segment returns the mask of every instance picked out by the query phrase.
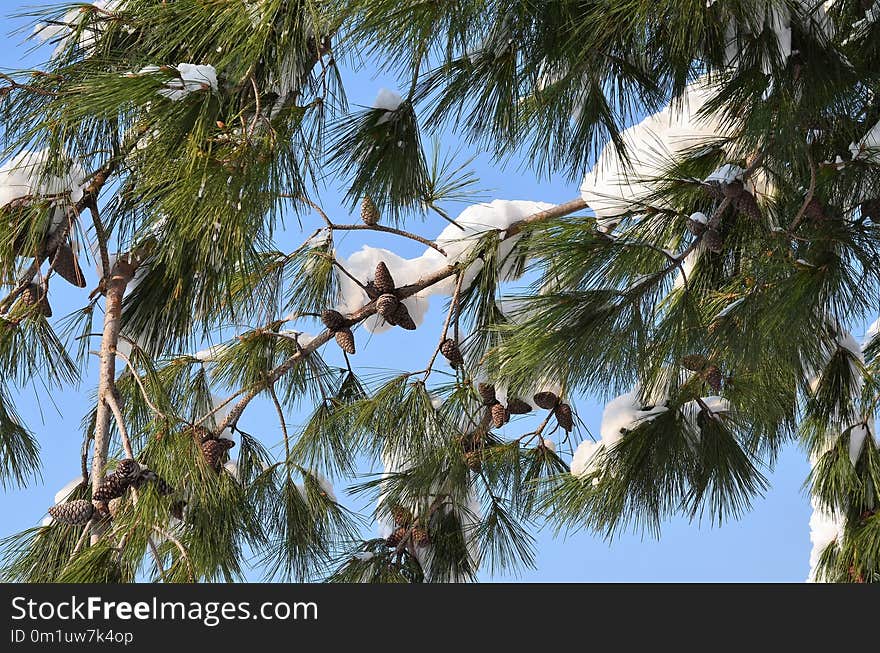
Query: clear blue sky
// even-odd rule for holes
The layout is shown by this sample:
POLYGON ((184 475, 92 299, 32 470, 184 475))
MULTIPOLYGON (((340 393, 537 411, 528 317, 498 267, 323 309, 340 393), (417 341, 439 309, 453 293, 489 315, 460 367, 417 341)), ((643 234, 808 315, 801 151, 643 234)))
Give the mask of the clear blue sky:
MULTIPOLYGON (((772 485, 765 498, 757 501, 753 511, 738 521, 714 528, 678 519, 666 523, 660 540, 628 534, 609 542, 584 531, 554 538, 547 529, 537 534, 537 570, 525 570, 516 577, 484 575, 484 579, 558 582, 615 581, 803 581, 808 572, 810 507, 803 484, 809 470, 804 452, 792 445, 784 451, 774 472, 769 474, 772 485)), ((16 406, 32 430, 38 434, 43 446, 43 479, 26 488, 0 493, 0 538, 39 523, 57 490, 79 473, 80 423, 95 385, 94 364, 80 387, 47 391, 38 383, 20 391, 16 406)), ((442 316, 441 302, 434 300, 426 323, 415 332, 394 331, 368 340, 362 330, 355 364, 361 369, 410 368, 425 360, 436 343, 442 316)), ((541 180, 522 166, 522 157, 515 155, 503 169, 482 154, 473 164, 490 198, 532 200, 556 203, 576 198, 579 183, 561 177, 541 180)), ((45 51, 28 55, 20 34, 11 34, 23 21, 3 17, 1 69, 5 71, 34 66, 46 56, 45 51)), ((371 105, 379 87, 396 88, 395 80, 376 76, 368 69, 346 73, 346 86, 351 104, 371 105)), ((274 446, 281 436, 270 405, 254 405, 246 413, 240 426, 274 446)), ((346 256, 364 243, 386 247, 408 257, 420 254, 422 247, 359 232, 347 232, 339 242, 339 248, 346 256)), ((51 297, 57 319, 85 304, 85 293, 55 285, 51 297)), ((598 432, 602 404, 587 397, 576 403, 581 417, 591 431, 598 432)), ((321 193, 321 202, 338 222, 350 221, 341 207, 339 189, 332 186, 321 193)), ((369 513, 373 506, 344 495, 344 482, 335 481, 337 493, 350 507, 369 513)), ((429 220, 423 225, 413 223, 412 229, 430 238, 443 228, 440 220, 429 220)), ((6 0, 0 7, 6 16, 33 5, 17 0, 6 0)), ((462 145, 465 153, 474 154, 453 134, 446 134, 443 146, 452 149, 462 145)), ((295 246, 297 224, 291 219, 289 234, 281 238, 281 244, 295 246)), ((287 421, 296 425, 303 417, 291 414, 287 421)), ((96 278, 90 266, 89 291, 96 278)), ((449 210, 460 211, 463 206, 451 206, 449 210)))

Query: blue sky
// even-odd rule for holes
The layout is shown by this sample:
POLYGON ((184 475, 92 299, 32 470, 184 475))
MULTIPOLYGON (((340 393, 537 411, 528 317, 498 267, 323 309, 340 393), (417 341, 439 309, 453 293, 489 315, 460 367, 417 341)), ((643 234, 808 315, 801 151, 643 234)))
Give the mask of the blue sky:
MULTIPOLYGON (((537 570, 524 570, 516 576, 483 575, 484 580, 515 580, 536 582, 691 581, 803 581, 808 571, 810 507, 803 484, 809 470, 804 452, 791 445, 782 454, 774 471, 768 474, 772 484, 764 499, 757 500, 753 510, 741 519, 718 527, 676 519, 664 524, 661 540, 625 534, 610 542, 584 531, 554 537, 548 529, 537 532, 537 570)), ((0 538, 39 523, 57 490, 78 474, 81 439, 80 421, 87 408, 95 381, 94 363, 79 387, 45 390, 38 382, 18 392, 16 408, 43 443, 43 479, 24 489, 13 489, 1 494, 0 538)), ((514 154, 504 168, 493 163, 489 157, 470 149, 452 132, 444 135, 442 147, 478 155, 473 165, 489 198, 532 200, 557 203, 576 198, 579 182, 559 177, 539 179, 524 167, 522 156, 514 154)), ((395 331, 368 339, 366 332, 359 332, 359 352, 353 363, 361 370, 412 369, 431 354, 443 317, 443 304, 435 299, 425 324, 414 332, 395 331)), ((1 68, 5 71, 37 65, 46 52, 28 55, 20 34, 10 34, 24 21, 3 18, 1 68)), ((351 104, 370 105, 381 87, 396 89, 395 80, 373 74, 369 68, 345 72, 346 87, 351 104)), ((364 232, 345 232, 336 244, 344 256, 366 244, 388 247, 404 257, 422 253, 420 245, 364 232)), ((270 405, 255 403, 245 414, 240 426, 272 446, 280 440, 280 431, 270 405)), ((92 265, 86 293, 56 283, 50 298, 57 318, 81 307, 96 278, 92 265)), ((340 190, 332 185, 321 191, 320 202, 337 222, 357 221, 341 205, 340 190)), ((580 417, 590 431, 598 432, 602 404, 588 397, 577 401, 580 417)), ((440 219, 428 219, 424 224, 411 223, 412 230, 431 238, 444 226, 440 219)), ((351 507, 368 514, 373 505, 344 495, 344 482, 336 481, 337 494, 351 507)), ((294 247, 300 242, 296 220, 291 220, 279 244, 294 247)), ((5 15, 30 7, 30 3, 8 0, 1 5, 5 15)), ((291 426, 301 422, 303 414, 288 415, 291 426)), ((304 223, 307 231, 317 224, 311 215, 304 223)), ((328 358, 335 361, 336 351, 329 351, 328 358)), ((463 205, 447 207, 457 213, 463 205)))

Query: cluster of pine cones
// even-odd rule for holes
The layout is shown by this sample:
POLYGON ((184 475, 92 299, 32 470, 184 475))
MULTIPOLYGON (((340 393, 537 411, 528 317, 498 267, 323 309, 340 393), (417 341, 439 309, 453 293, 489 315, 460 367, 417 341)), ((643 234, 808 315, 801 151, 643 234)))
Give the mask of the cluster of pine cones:
POLYGON ((84 524, 95 516, 116 517, 124 504, 126 493, 129 487, 139 488, 151 482, 161 496, 173 495, 174 489, 155 472, 140 466, 134 459, 122 459, 117 465, 115 469, 93 492, 91 501, 84 499, 70 501, 50 507, 47 512, 58 522, 69 524, 84 524))
POLYGON ((686 369, 697 373, 709 386, 713 391, 717 393, 721 391, 723 383, 723 376, 719 367, 708 360, 705 356, 698 354, 691 354, 683 357, 682 362, 682 366, 686 369))
MULTIPOLYGON (((388 324, 408 330, 416 330, 416 325, 404 303, 399 299, 394 280, 384 262, 380 262, 377 266, 374 279, 368 282, 365 287, 370 299, 376 302, 376 310, 388 324)), ((322 311, 321 319, 325 327, 334 334, 335 340, 342 350, 348 354, 352 355, 356 353, 356 345, 351 327, 353 322, 337 311, 332 309, 322 311)))
MULTIPOLYGON (((49 250, 51 235, 47 227, 37 252, 26 252, 28 244, 27 234, 21 231, 22 222, 27 219, 26 214, 33 209, 31 198, 19 198, 2 207, 3 216, 7 217, 12 228, 18 232, 12 244, 14 253, 18 256, 36 256, 41 261, 48 260, 56 273, 72 285, 81 288, 86 286, 85 276, 79 265, 76 254, 68 242, 64 242, 49 250)), ((32 310, 37 314, 46 317, 52 317, 52 310, 47 297, 48 284, 45 279, 42 285, 35 282, 28 284, 19 297, 19 305, 32 310)), ((47 205, 45 209, 50 219, 53 212, 60 209, 47 205)))
MULTIPOLYGON (((492 423, 496 428, 500 428, 509 421, 511 415, 526 414, 532 411, 532 406, 527 402, 518 398, 509 398, 506 407, 497 400, 495 388, 492 384, 480 383, 477 388, 484 405, 489 409, 492 423)), ((553 392, 539 392, 533 396, 533 400, 540 408, 553 411, 558 424, 564 430, 570 432, 573 428, 573 413, 570 405, 565 403, 553 392)))
POLYGON ((197 426, 189 429, 200 444, 201 450, 205 460, 209 467, 218 472, 228 459, 228 450, 235 446, 235 442, 227 438, 216 438, 210 430, 202 426, 197 426))
MULTIPOLYGON (((719 199, 728 199, 732 207, 739 213, 757 221, 762 219, 762 212, 755 196, 746 189, 742 181, 735 179, 727 183, 713 183, 704 185, 712 195, 719 199)), ((701 222, 689 220, 687 224, 689 230, 696 236, 702 239, 706 247, 710 252, 719 253, 723 252, 724 243, 723 236, 714 226, 701 222)))
POLYGON ((386 540, 386 545, 391 548, 397 548, 408 534, 411 538, 412 543, 421 548, 430 545, 430 536, 427 528, 414 521, 411 511, 401 506, 394 506, 391 511, 395 524, 395 529, 386 540))

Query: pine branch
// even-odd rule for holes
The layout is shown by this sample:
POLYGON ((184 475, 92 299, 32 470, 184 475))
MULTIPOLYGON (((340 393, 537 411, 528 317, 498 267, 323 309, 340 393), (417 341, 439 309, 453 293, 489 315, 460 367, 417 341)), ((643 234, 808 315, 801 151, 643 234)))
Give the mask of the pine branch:
MULTIPOLYGON (((270 372, 266 381, 244 392, 244 395, 214 430, 215 435, 221 433, 225 428, 236 425, 238 420, 250 402, 264 390, 275 383, 307 356, 329 341, 334 335, 329 329, 322 332, 290 358, 270 372)), ((554 219, 583 208, 586 204, 579 198, 553 209, 542 211, 513 224, 508 231, 508 237, 512 237, 526 224, 531 225, 540 221, 554 219)), ((446 279, 458 272, 458 266, 454 265, 441 268, 414 283, 398 288, 396 292, 400 300, 410 297, 433 285, 446 279)), ((349 322, 356 324, 377 313, 376 300, 373 300, 360 309, 347 316, 349 322)))

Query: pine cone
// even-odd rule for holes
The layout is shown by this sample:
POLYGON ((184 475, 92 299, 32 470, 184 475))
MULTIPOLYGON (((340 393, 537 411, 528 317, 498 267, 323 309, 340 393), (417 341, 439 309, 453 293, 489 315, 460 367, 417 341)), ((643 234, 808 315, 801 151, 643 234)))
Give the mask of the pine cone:
POLYGON ((365 289, 370 300, 374 300, 378 298, 381 294, 376 288, 373 280, 369 280, 365 285, 365 289))
POLYGON ((754 220, 758 221, 762 219, 763 217, 760 207, 754 195, 748 191, 744 191, 734 203, 735 207, 741 214, 745 215, 754 220))
POLYGON ((422 548, 430 545, 430 539, 428 530, 420 526, 413 527, 411 534, 413 541, 417 546, 422 548))
POLYGON ((481 449, 474 450, 465 452, 464 457, 466 466, 472 471, 480 471, 482 467, 482 459, 483 455, 481 449))
POLYGON ((497 402, 490 407, 490 411, 493 424, 496 428, 501 428, 509 419, 509 414, 506 408, 500 403, 497 402))
POLYGON ((191 433, 195 440, 201 444, 202 443, 208 440, 215 439, 209 428, 202 425, 197 426, 190 426, 186 428, 187 432, 191 433))
POLYGON ((417 328, 415 323, 412 319, 406 306, 403 302, 399 302, 396 310, 393 316, 393 322, 390 322, 406 330, 414 330, 417 328))
POLYGON ((321 319, 325 327, 332 332, 336 332, 346 327, 347 325, 347 319, 340 313, 331 309, 327 309, 322 312, 321 319))
POLYGON ((52 310, 46 294, 41 286, 35 283, 30 283, 21 294, 20 300, 23 305, 29 307, 36 305, 38 313, 48 318, 52 316, 52 310))
POLYGON ((735 201, 739 199, 746 191, 742 182, 738 180, 732 180, 730 183, 722 184, 721 189, 725 197, 735 201))
POLYGON ((108 511, 110 515, 115 520, 121 512, 123 508, 125 499, 124 497, 117 497, 107 502, 108 511))
POLYGON ((60 276, 73 285, 80 288, 85 287, 86 283, 84 275, 78 263, 75 253, 69 245, 65 243, 56 248, 52 263, 53 268, 60 276))
POLYGON ((530 413, 532 410, 532 406, 521 399, 517 398, 509 398, 507 405, 507 409, 510 414, 520 415, 530 413))
POLYGON ((129 485, 128 479, 112 475, 106 478, 105 481, 94 490, 92 500, 100 502, 108 502, 113 499, 122 496, 125 492, 129 485))
POLYGON ((708 361, 705 356, 698 354, 690 354, 682 357, 682 365, 685 369, 696 372, 701 372, 707 367, 708 361))
POLYGON ((346 327, 335 332, 335 339, 340 348, 345 352, 352 355, 356 353, 354 337, 351 329, 346 327))
POLYGON ((448 338, 440 344, 440 352, 450 363, 451 367, 456 368, 462 364, 463 364, 464 360, 460 350, 455 340, 448 338))
POLYGON ((717 230, 710 228, 704 233, 703 240, 708 250, 714 253, 721 253, 723 250, 723 238, 717 230))
POLYGON ((385 263, 380 261, 376 268, 374 283, 375 287, 380 294, 391 293, 393 294, 395 289, 395 283, 385 263))
POLYGON ((140 471, 140 466, 134 459, 123 459, 117 463, 114 473, 114 475, 125 479, 132 480, 140 471))
POLYGON ((48 509, 48 514, 54 519, 59 522, 67 524, 84 524, 94 515, 95 508, 91 501, 83 499, 79 499, 53 506, 48 509))
POLYGON ((202 445, 202 449, 205 459, 209 466, 218 471, 225 461, 227 450, 234 446, 234 442, 227 439, 220 439, 216 440, 207 440, 202 445))
POLYGON ((409 526, 413 520, 413 516, 411 511, 402 506, 396 505, 391 508, 391 514, 394 521, 397 526, 409 526))
POLYGON ((533 397, 534 402, 541 408, 546 410, 553 409, 557 404, 559 400, 558 396, 552 392, 538 392, 533 397))
POLYGON ((497 399, 494 385, 485 383, 478 383, 478 392, 484 404, 485 405, 490 406, 495 403, 497 399))
POLYGON ((721 390, 723 377, 720 369, 716 365, 712 365, 704 371, 706 381, 712 390, 717 393, 721 390))
POLYGON ((145 469, 138 474, 131 484, 137 489, 148 483, 152 483, 156 489, 157 493, 161 496, 167 496, 174 493, 175 489, 156 473, 151 470, 145 469))
POLYGON ((395 319, 397 310, 400 303, 396 296, 392 293, 384 293, 377 299, 376 306, 377 311, 381 316, 387 320, 390 318, 395 319))
POLYGON ((379 221, 381 216, 374 202, 369 196, 365 196, 362 201, 360 214, 363 223, 369 226, 375 226, 379 221))
POLYGON ((563 403, 559 403, 554 409, 554 414, 559 425, 564 431, 569 432, 573 431, 573 414, 570 405, 563 403))
POLYGON ((395 548, 403 541, 403 539, 407 532, 407 527, 397 527, 392 533, 386 540, 386 544, 388 547, 395 548))

